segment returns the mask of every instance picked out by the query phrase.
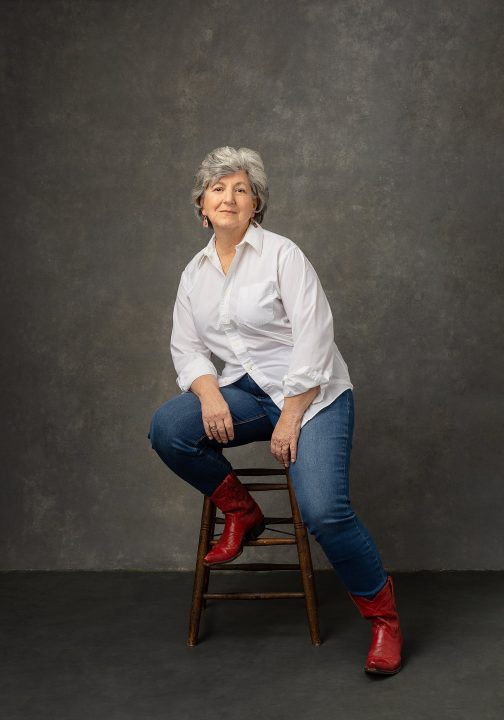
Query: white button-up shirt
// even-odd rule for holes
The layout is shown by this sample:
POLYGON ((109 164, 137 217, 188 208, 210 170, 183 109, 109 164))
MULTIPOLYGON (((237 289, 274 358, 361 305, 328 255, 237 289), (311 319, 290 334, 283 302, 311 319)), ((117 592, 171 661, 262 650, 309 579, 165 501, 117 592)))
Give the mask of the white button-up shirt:
POLYGON ((353 389, 347 366, 334 341, 332 312, 315 270, 300 248, 288 238, 250 224, 236 251, 227 273, 223 271, 215 246, 215 234, 204 249, 197 253, 183 270, 174 307, 171 352, 177 374, 177 383, 183 392, 188 391, 193 381, 201 375, 214 374, 220 387, 233 383, 246 373, 270 396, 279 408, 283 408, 284 398, 300 394, 320 384, 320 390, 303 415, 301 426, 348 388, 353 389), (220 377, 211 359, 211 352, 225 363, 220 377))

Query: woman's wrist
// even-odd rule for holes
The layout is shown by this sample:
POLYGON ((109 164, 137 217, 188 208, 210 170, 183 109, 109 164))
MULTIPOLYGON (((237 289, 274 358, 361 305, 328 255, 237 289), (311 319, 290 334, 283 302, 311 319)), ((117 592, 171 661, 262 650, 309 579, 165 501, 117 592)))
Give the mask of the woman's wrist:
POLYGON ((282 414, 291 417, 302 418, 306 410, 311 404, 318 393, 320 389, 320 385, 317 386, 295 396, 284 397, 284 405, 282 410, 282 414))
POLYGON ((197 377, 190 386, 190 390, 197 395, 200 400, 208 396, 215 396, 218 392, 220 395, 220 390, 216 376, 212 374, 208 374, 197 377))

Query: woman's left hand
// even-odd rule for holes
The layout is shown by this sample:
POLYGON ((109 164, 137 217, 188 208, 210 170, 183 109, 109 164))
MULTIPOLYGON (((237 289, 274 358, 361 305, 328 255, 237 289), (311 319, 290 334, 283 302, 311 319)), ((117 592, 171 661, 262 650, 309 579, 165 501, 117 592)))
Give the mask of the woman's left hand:
POLYGON ((282 413, 275 427, 271 437, 271 452, 277 460, 287 468, 289 465, 289 460, 295 463, 297 452, 297 444, 300 432, 302 416, 282 413))

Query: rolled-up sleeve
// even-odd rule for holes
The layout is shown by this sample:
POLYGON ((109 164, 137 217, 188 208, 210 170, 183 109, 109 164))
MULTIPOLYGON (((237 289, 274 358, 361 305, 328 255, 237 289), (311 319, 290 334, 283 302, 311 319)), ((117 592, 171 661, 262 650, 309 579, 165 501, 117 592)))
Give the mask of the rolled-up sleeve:
POLYGON ((173 312, 173 322, 170 347, 173 361, 177 375, 176 381, 181 390, 185 392, 189 390, 193 381, 200 376, 210 374, 217 376, 217 371, 211 360, 211 350, 207 348, 199 335, 195 326, 187 290, 185 284, 184 275, 182 275, 179 285, 173 312))
POLYGON ((287 315, 290 320, 293 338, 293 347, 287 374, 282 379, 283 393, 285 397, 296 396, 320 384, 320 390, 314 399, 313 404, 322 401, 333 371, 334 353, 334 336, 332 312, 316 271, 301 250, 296 246, 290 248, 279 261, 278 274, 281 298, 287 315))

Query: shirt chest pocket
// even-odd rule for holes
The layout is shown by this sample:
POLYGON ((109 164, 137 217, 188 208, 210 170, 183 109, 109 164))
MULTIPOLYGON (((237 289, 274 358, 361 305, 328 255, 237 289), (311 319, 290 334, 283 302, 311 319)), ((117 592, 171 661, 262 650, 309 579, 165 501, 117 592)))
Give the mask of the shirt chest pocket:
POLYGON ((261 326, 273 321, 274 317, 274 302, 277 295, 275 284, 271 281, 264 281, 238 287, 236 306, 236 316, 239 323, 256 327, 261 326))

